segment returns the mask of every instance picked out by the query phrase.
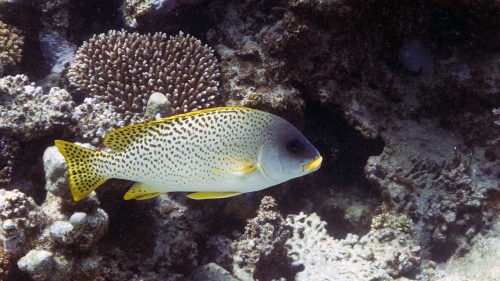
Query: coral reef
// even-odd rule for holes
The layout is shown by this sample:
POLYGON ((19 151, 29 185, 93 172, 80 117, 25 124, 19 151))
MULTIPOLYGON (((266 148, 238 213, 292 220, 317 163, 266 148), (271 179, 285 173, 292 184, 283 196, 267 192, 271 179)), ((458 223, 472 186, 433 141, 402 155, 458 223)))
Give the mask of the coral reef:
POLYGON ((13 65, 20 61, 22 57, 22 50, 24 43, 24 36, 22 35, 20 30, 15 27, 6 24, 0 21, 0 64, 7 65, 13 65))
POLYGON ((492 1, 333 1, 311 0, 261 1, 136 0, 79 2, 64 0, 21 1, 0 1, 0 78, 4 70, 9 76, 0 79, 0 187, 1 244, 0 249, 0 280, 11 280, 263 280, 493 280, 498 277, 498 257, 500 148, 499 144, 500 72, 499 62, 500 6, 492 1), (300 127, 325 159, 319 172, 267 190, 223 200, 188 202, 182 194, 167 194, 148 201, 123 201, 121 195, 130 183, 118 180, 107 181, 104 187, 78 203, 73 201, 69 192, 64 159, 52 145, 54 139, 86 141, 98 148, 105 133, 123 126, 220 104, 254 107, 280 115, 300 127), (208 43, 209 47, 179 30, 187 32, 208 43))
POLYGON ((210 263, 208 264, 197 268, 193 274, 193 280, 196 281, 237 281, 240 280, 234 277, 228 272, 223 268, 214 263, 210 263))
POLYGON ((111 216, 110 235, 109 239, 105 239, 99 247, 99 251, 102 256, 102 270, 97 280, 185 280, 193 271, 197 264, 196 258, 198 254, 197 245, 194 241, 193 222, 192 216, 184 204, 172 199, 167 195, 162 195, 155 199, 147 201, 124 202, 120 197, 120 202, 115 205, 117 213, 111 216))
POLYGON ((221 23, 208 31, 207 36, 216 51, 220 54, 221 60, 220 64, 222 77, 222 94, 228 105, 253 107, 274 113, 285 117, 293 123, 299 126, 303 125, 304 119, 304 102, 298 90, 291 84, 290 77, 282 75, 276 71, 285 63, 281 58, 270 56, 262 43, 263 33, 270 27, 261 25, 259 20, 249 20, 238 14, 239 9, 246 9, 237 6, 233 1, 223 8, 219 7, 220 3, 214 3, 212 9, 216 10, 220 9, 220 12, 214 15, 213 21, 221 23))
POLYGON ((107 35, 103 34, 95 36, 79 48, 68 74, 69 81, 80 90, 87 91, 99 101, 110 103, 116 111, 123 113, 132 118, 134 113, 143 114, 149 97, 153 91, 162 93, 166 95, 176 112, 180 113, 210 107, 214 102, 218 83, 216 80, 219 76, 217 65, 217 61, 209 47, 201 45, 200 41, 188 35, 184 36, 182 32, 178 36, 167 38, 166 34, 160 33, 141 35, 124 31, 110 31, 107 35), (151 53, 152 48, 155 52, 151 53))
POLYGON ((133 28, 137 28, 146 25, 153 25, 160 20, 176 15, 178 10, 188 10, 204 1, 196 0, 123 0, 123 3, 120 8, 126 26, 133 28))
POLYGON ((453 255, 447 263, 443 263, 437 266, 437 271, 447 274, 445 278, 439 279, 440 281, 455 280, 494 280, 498 278, 499 274, 499 270, 497 263, 500 256, 499 254, 500 240, 497 234, 500 226, 498 220, 491 229, 475 236, 471 241, 471 249, 466 254, 461 253, 453 255))
POLYGON ((432 128, 432 134, 426 133, 432 125, 430 121, 426 128, 422 126, 410 126, 390 135, 383 134, 386 139, 386 147, 381 155, 370 158, 366 167, 367 177, 375 183, 379 184, 388 209, 406 214, 414 221, 413 225, 419 236, 418 241, 423 249, 423 257, 433 257, 439 260, 451 255, 456 251, 468 251, 470 240, 477 232, 481 222, 481 202, 495 185, 492 179, 483 178, 473 184, 472 179, 481 175, 474 173, 477 164, 471 164, 472 157, 461 159, 455 147, 461 145, 446 132, 432 128), (423 147, 428 158, 423 159, 418 156, 424 152, 423 147), (400 151, 396 155, 393 151, 400 151))
POLYGON ((1 136, 0 139, 0 185, 4 185, 9 183, 12 175, 12 169, 18 153, 20 149, 18 142, 9 137, 5 136, 1 136))
POLYGON ((41 12, 41 22, 42 26, 40 42, 40 46, 43 56, 51 63, 52 67, 51 71, 55 73, 60 73, 63 69, 63 62, 73 60, 76 49, 76 45, 68 41, 67 38, 69 34, 70 21, 69 17, 70 1, 66 0, 50 0, 46 1, 35 1, 35 8, 41 12))
POLYGON ((57 130, 68 126, 71 119, 74 104, 69 94, 64 89, 52 88, 48 94, 44 94, 41 88, 36 86, 24 75, 17 75, 4 77, 0 79, 0 111, 0 131, 2 135, 25 141, 50 134, 57 130))
POLYGON ((372 229, 382 229, 388 227, 408 233, 414 233, 413 225, 412 221, 407 218, 406 215, 402 215, 396 216, 388 213, 384 213, 373 218, 372 225, 371 224, 372 229))
POLYGON ((165 95, 176 113, 182 113, 213 106, 216 102, 219 72, 216 59, 211 49, 189 35, 184 36, 182 32, 177 36, 168 38, 166 34, 160 33, 141 35, 124 31, 111 31, 107 34, 96 35, 78 49, 77 54, 68 71, 68 77, 71 84, 90 96, 77 108, 73 119, 80 124, 82 138, 95 142, 94 138, 100 138, 105 133, 127 124, 142 122, 150 96, 154 91, 165 95), (151 47, 156 52, 150 52, 151 47))
POLYGON ((94 245, 106 232, 108 224, 108 216, 99 206, 97 199, 93 195, 82 204, 75 205, 68 190, 66 162, 55 147, 50 147, 45 152, 44 159, 47 182, 46 188, 49 192, 45 201, 40 207, 31 198, 16 190, 12 191, 1 190, 0 215, 2 222, 3 231, 0 238, 6 251, 14 257, 21 257, 17 262, 19 269, 26 272, 33 280, 66 280, 70 278, 77 280, 93 280, 99 268, 100 262, 100 257, 94 249, 94 245))
POLYGON ((0 205, 0 217, 2 220, 2 232, 0 238, 3 244, 4 249, 12 256, 20 256, 27 252, 31 246, 32 237, 35 237, 40 234, 40 227, 45 227, 45 215, 39 212, 38 207, 33 199, 18 191, 19 190, 9 191, 2 189, 0 193, 2 193, 0 205))
POLYGON ((256 217, 248 222, 244 233, 239 240, 232 244, 233 259, 234 259, 232 271, 235 276, 242 280, 264 279, 274 278, 278 279, 284 276, 293 275, 294 272, 289 270, 289 266, 286 256, 286 252, 284 245, 290 234, 290 230, 285 225, 285 221, 279 212, 277 212, 277 205, 274 198, 266 195, 262 200, 256 217))
POLYGON ((314 214, 308 216, 302 213, 298 215, 292 215, 287 218, 287 224, 293 229, 292 236, 286 243, 288 254, 293 261, 291 265, 302 270, 295 275, 295 280, 391 280, 420 266, 419 247, 414 245, 414 241, 410 235, 399 231, 388 228, 377 230, 373 230, 361 238, 357 235, 349 234, 344 240, 336 240, 327 234, 325 227, 326 223, 320 220, 318 216, 314 214))
POLYGON ((71 119, 74 104, 70 96, 65 89, 53 88, 45 95, 40 87, 35 87, 35 83, 30 83, 29 79, 24 75, 18 75, 14 76, 7 76, 0 79, 0 135, 0 179, 0 184, 8 184, 12 176, 12 168, 16 162, 16 156, 19 151, 19 141, 27 141, 49 135, 68 126, 71 119))

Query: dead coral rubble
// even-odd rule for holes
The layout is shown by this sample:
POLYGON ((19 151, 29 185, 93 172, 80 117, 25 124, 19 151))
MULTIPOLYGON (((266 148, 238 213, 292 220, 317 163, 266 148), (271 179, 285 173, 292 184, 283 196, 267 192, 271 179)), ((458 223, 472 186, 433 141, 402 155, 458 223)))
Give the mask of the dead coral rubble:
POLYGON ((210 48, 189 35, 185 36, 182 32, 178 35, 170 38, 164 33, 142 35, 125 31, 111 31, 106 34, 95 35, 89 41, 84 43, 78 50, 68 74, 69 81, 81 91, 88 91, 97 102, 103 101, 112 105, 113 109, 128 116, 129 120, 137 114, 142 116, 145 112, 148 99, 152 92, 164 93, 177 113, 182 113, 198 109, 207 108, 214 104, 217 92, 219 74, 216 60, 210 48))

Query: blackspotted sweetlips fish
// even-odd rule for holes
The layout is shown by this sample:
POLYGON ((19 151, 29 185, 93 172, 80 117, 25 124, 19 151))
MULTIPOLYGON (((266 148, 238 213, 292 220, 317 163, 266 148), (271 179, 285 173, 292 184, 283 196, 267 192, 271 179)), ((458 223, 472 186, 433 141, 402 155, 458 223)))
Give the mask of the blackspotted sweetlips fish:
POLYGON ((151 122, 127 126, 108 133, 103 140, 104 145, 116 153, 107 153, 88 149, 66 141, 56 140, 55 145, 65 158, 68 166, 70 190, 75 201, 82 199, 110 178, 118 178, 137 182, 124 195, 124 200, 135 199, 141 200, 154 197, 166 192, 194 192, 187 196, 193 199, 210 199, 230 197, 243 193, 257 191, 315 171, 320 167, 322 159, 315 147, 291 124, 282 118, 266 112, 242 107, 217 107, 178 115, 151 122))

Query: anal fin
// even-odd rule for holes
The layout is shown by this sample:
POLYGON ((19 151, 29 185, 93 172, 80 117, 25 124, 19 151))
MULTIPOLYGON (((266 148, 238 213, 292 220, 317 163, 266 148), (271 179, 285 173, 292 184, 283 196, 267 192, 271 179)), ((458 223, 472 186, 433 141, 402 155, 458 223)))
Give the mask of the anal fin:
POLYGON ((162 191, 142 183, 136 183, 125 193, 124 198, 126 200, 134 199, 137 200, 143 200, 153 198, 162 194, 166 191, 162 191))
POLYGON ((217 199, 226 198, 234 196, 241 194, 241 192, 195 192, 197 193, 192 193, 187 195, 187 197, 193 199, 198 200, 213 199, 217 199))
POLYGON ((220 169, 215 170, 215 173, 225 173, 230 174, 241 177, 247 177, 251 175, 257 168, 255 165, 249 165, 251 166, 247 166, 239 170, 218 170, 220 169))

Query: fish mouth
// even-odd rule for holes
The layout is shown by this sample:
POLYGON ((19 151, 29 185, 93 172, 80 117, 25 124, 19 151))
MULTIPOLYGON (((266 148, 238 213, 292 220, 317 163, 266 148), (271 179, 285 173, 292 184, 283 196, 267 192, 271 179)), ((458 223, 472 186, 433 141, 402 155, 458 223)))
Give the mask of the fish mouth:
POLYGON ((319 169, 321 165, 322 161, 322 158, 323 157, 319 156, 316 158, 311 162, 303 165, 303 171, 304 173, 308 173, 313 172, 319 169))

